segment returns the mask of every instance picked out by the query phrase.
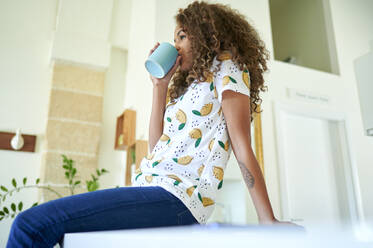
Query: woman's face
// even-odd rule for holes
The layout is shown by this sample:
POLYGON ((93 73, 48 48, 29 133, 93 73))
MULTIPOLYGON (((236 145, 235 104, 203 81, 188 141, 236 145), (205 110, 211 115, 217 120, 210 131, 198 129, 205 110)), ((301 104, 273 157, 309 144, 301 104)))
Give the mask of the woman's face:
POLYGON ((174 39, 175 47, 181 57, 180 66, 180 70, 183 71, 187 71, 191 70, 193 64, 192 51, 191 46, 191 42, 188 38, 188 36, 183 29, 183 28, 178 25, 175 29, 174 35, 174 39))

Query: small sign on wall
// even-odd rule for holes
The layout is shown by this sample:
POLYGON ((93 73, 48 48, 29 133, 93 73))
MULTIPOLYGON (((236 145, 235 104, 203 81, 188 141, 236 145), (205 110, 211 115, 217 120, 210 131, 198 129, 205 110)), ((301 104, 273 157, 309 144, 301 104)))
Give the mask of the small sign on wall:
POLYGON ((287 95, 289 98, 307 102, 312 103, 326 104, 330 104, 330 100, 329 96, 325 95, 323 95, 302 90, 294 89, 287 88, 287 95))

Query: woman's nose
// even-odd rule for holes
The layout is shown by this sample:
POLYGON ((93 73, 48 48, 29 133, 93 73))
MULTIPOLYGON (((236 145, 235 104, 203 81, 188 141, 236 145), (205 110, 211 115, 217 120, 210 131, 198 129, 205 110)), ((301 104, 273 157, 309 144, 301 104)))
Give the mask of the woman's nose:
POLYGON ((180 51, 180 47, 177 42, 176 44, 175 42, 175 47, 178 52, 180 51))

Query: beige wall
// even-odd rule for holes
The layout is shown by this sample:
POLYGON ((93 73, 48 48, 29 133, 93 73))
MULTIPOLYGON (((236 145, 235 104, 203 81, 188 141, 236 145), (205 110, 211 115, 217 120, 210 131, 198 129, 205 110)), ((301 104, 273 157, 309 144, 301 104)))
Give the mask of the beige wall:
MULTIPOLYGON (((105 72, 95 69, 73 64, 66 62, 56 61, 53 67, 52 87, 50 95, 46 132, 46 140, 42 159, 41 176, 41 182, 47 184, 55 184, 64 186, 55 186, 52 188, 62 195, 66 196, 71 194, 69 189, 65 187, 67 183, 65 176, 65 170, 61 165, 63 161, 62 153, 75 161, 74 165, 77 170, 76 178, 78 176, 82 183, 75 189, 74 193, 79 193, 86 192, 85 185, 85 180, 91 180, 91 174, 96 174, 95 172, 98 166, 98 155, 100 140, 105 72)), ((59 197, 46 189, 41 192, 44 201, 48 201, 59 197)))

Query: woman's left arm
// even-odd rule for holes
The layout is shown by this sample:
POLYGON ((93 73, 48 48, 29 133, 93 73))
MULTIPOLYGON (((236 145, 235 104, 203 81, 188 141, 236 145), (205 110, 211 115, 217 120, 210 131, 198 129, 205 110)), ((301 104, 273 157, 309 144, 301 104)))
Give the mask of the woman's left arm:
POLYGON ((251 144, 250 99, 248 96, 231 90, 227 90, 222 93, 222 109, 227 126, 229 136, 234 154, 237 160, 245 182, 247 186, 257 212, 260 225, 261 224, 276 224, 280 222, 276 220, 273 212, 262 173, 259 166, 252 149, 251 144))

